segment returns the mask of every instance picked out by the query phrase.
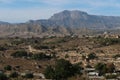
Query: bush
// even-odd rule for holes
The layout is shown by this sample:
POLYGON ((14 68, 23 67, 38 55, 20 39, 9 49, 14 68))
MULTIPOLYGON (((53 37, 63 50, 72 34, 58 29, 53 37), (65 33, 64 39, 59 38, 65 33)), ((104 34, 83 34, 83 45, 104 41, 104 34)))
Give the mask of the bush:
POLYGON ((4 69, 9 71, 12 70, 12 66, 8 65, 4 67, 4 69))
POLYGON ((115 65, 113 63, 110 63, 106 64, 107 69, 107 73, 113 73, 115 70, 115 65))
POLYGON ((25 76, 25 78, 33 78, 34 77, 32 73, 27 73, 25 76))
POLYGON ((34 48, 37 49, 49 49, 49 46, 41 45, 35 45, 34 48))
POLYGON ((4 51, 7 50, 5 47, 0 46, 0 51, 4 51))
POLYGON ((54 79, 55 75, 54 77, 54 73, 55 73, 53 68, 51 67, 53 66, 47 66, 47 68, 45 70, 44 74, 47 79, 54 79))
POLYGON ((2 73, 0 73, 0 80, 8 80, 8 79, 6 75, 2 73))
POLYGON ((107 69, 106 64, 102 63, 98 63, 95 67, 95 69, 101 74, 99 75, 104 75, 107 71, 107 69))
POLYGON ((12 72, 10 75, 11 78, 15 78, 18 77, 18 73, 16 72, 12 72))
POLYGON ((119 58, 120 56, 120 54, 117 54, 112 57, 114 58, 119 58))
POLYGON ((97 58, 97 57, 95 53, 91 53, 88 55, 88 59, 93 59, 97 58))
POLYGON ((34 54, 30 57, 35 60, 39 60, 50 59, 51 57, 52 56, 47 56, 47 55, 43 53, 38 53, 40 54, 34 54))
POLYGON ((86 68, 92 68, 92 66, 88 64, 87 66, 86 64, 86 68))
POLYGON ((106 73, 113 73, 115 70, 115 65, 112 63, 106 64, 102 63, 98 63, 95 67, 97 71, 98 70, 100 74, 100 75, 104 75, 106 73))
POLYGON ((117 75, 108 75, 104 77, 106 77, 106 79, 113 79, 117 78, 117 75))
POLYGON ((67 54, 66 53, 65 58, 69 58, 69 55, 67 54))
POLYGON ((19 58, 23 57, 27 57, 28 55, 26 51, 16 51, 16 52, 11 54, 11 56, 15 57, 16 58, 21 57, 19 58))

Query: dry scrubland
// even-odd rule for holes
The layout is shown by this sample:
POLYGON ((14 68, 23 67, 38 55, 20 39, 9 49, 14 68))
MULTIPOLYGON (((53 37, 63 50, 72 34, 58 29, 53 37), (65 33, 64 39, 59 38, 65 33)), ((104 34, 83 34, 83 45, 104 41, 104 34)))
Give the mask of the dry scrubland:
MULTIPOLYGON (((100 74, 100 78, 101 76, 104 77, 100 80, 105 80, 108 76, 106 78, 106 73, 111 73, 110 76, 113 73, 117 73, 117 75, 112 77, 117 79, 120 75, 116 72, 120 70, 119 58, 120 60, 120 39, 118 38, 113 38, 93 37, 82 37, 84 38, 72 37, 68 36, 66 37, 62 37, 38 38, 1 38, 0 41, 0 67, 1 73, 3 73, 8 76, 11 80, 26 80, 30 78, 33 78, 34 80, 38 79, 43 78, 42 75, 30 77, 29 76, 27 77, 23 74, 30 73, 31 73, 31 75, 36 73, 39 74, 44 74, 47 67, 47 66, 51 65, 53 67, 56 63, 57 60, 62 59, 68 60, 73 65, 77 65, 81 67, 81 71, 73 76, 68 77, 64 79, 73 80, 88 80, 91 76, 88 75, 91 74, 84 70, 88 69, 95 69, 94 73, 96 72, 100 74), (99 69, 95 67, 100 63, 102 63, 106 65, 106 66, 114 66, 114 71, 107 69, 107 67, 106 68, 107 70, 100 73, 99 69), (20 73, 18 74, 20 75, 14 78, 9 76, 14 72, 20 73), (9 66, 11 67, 9 70, 9 66)), ((98 78, 98 76, 94 75, 95 76, 98 78)))

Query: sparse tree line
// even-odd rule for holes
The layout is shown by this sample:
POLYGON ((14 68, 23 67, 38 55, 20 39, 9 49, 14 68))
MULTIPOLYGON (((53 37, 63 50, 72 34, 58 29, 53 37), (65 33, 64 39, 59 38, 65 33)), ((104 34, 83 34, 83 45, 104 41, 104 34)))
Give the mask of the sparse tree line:
POLYGON ((97 41, 100 45, 105 46, 113 45, 116 44, 120 44, 120 38, 105 38, 99 37, 101 38, 96 38, 95 41, 97 41))
POLYGON ((12 57, 17 58, 27 58, 35 60, 40 60, 51 59, 53 57, 51 55, 47 55, 44 53, 35 53, 37 54, 28 53, 28 52, 24 50, 19 50, 21 51, 17 51, 11 54, 12 57))

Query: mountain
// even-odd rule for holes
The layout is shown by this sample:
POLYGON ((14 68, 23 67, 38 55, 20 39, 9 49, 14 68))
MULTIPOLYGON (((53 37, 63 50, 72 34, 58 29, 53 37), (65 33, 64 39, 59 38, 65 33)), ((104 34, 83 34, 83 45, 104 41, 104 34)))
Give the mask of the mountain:
POLYGON ((115 28, 120 27, 120 17, 108 16, 103 16, 91 15, 85 12, 79 11, 76 10, 72 11, 65 10, 65 11, 58 13, 54 14, 52 17, 47 20, 39 20, 37 21, 43 25, 48 26, 61 26, 74 28, 78 27, 77 28, 81 27, 82 29, 82 27, 92 29, 100 29, 115 28))
POLYGON ((22 37, 32 37, 32 36, 36 37, 53 36, 58 36, 75 35, 79 35, 90 34, 94 34, 95 31, 96 33, 98 29, 100 31, 109 30, 111 31, 115 29, 120 29, 120 17, 110 16, 103 16, 91 15, 85 12, 76 10, 72 11, 65 10, 65 11, 60 12, 55 14, 48 19, 40 20, 31 20, 27 22, 23 23, 13 24, 6 22, 4 22, 0 21, 0 37, 13 37, 17 36, 22 37))

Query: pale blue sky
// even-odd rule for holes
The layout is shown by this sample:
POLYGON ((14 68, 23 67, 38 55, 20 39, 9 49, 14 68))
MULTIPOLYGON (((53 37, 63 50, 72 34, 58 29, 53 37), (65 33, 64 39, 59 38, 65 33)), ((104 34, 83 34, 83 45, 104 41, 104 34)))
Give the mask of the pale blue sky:
POLYGON ((59 12, 65 10, 79 10, 87 12, 90 14, 99 15, 117 16, 120 16, 120 0, 0 0, 0 21, 17 22, 23 22, 27 21, 31 19, 35 20, 40 19, 46 19, 53 15, 54 13, 59 12))

